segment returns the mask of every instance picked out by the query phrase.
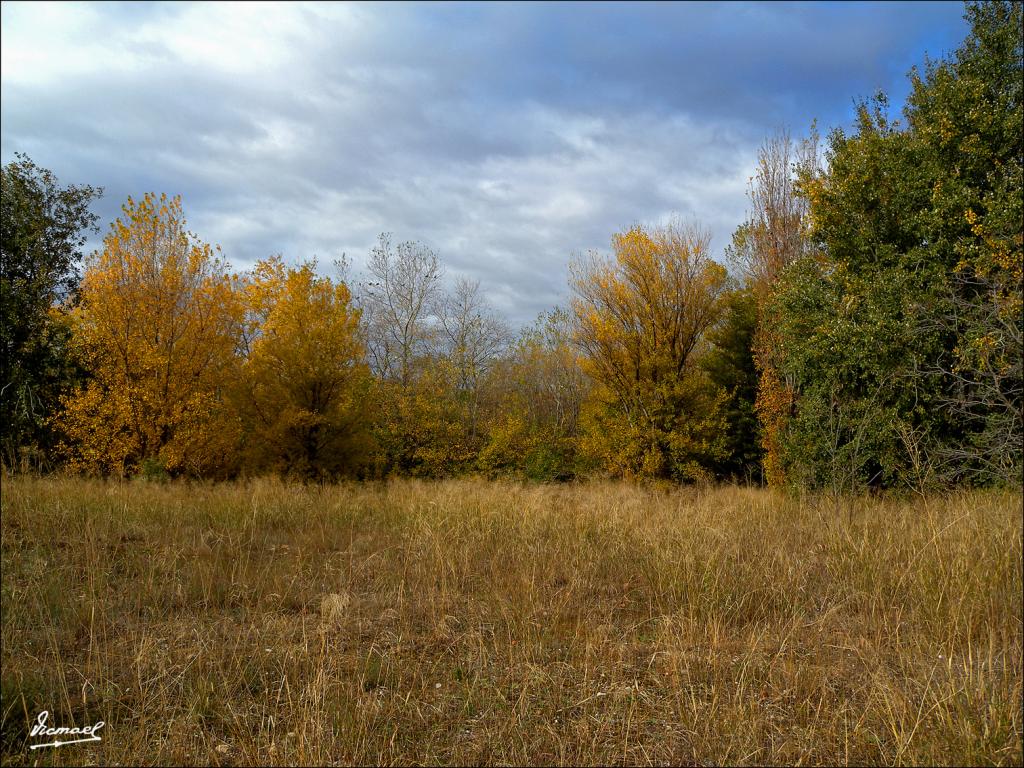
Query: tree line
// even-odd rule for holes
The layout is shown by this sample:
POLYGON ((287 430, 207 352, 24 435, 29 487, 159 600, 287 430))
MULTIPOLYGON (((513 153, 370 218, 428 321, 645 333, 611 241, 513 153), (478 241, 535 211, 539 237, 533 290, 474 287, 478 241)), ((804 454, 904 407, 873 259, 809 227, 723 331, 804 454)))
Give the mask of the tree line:
POLYGON ((180 198, 151 194, 126 202, 96 253, 80 253, 97 220, 88 207, 103 191, 90 186, 66 186, 22 154, 2 169, 2 456, 7 468, 34 466, 100 475, 226 478, 267 472, 307 479, 401 475, 435 477, 474 473, 552 480, 595 475, 693 482, 720 479, 847 491, 871 486, 919 489, 951 484, 1022 484, 1022 251, 1022 52, 1020 3, 967 4, 970 34, 952 56, 914 69, 902 119, 892 119, 883 93, 859 104, 854 130, 795 138, 781 131, 764 142, 749 190, 749 215, 734 233, 725 266, 711 258, 709 233, 693 223, 632 227, 611 237, 611 251, 574 258, 570 271, 571 300, 516 334, 487 303, 478 282, 462 279, 447 287, 440 258, 426 245, 381 234, 361 276, 339 262, 334 278, 323 275, 314 260, 292 264, 277 255, 236 273, 219 252, 187 229, 180 198))

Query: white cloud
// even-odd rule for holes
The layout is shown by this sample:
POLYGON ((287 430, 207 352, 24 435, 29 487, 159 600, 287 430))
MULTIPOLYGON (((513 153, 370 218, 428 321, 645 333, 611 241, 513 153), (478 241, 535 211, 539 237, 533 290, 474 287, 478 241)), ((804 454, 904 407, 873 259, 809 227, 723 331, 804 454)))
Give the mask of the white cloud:
POLYGON ((714 233, 713 247, 720 253, 744 213, 746 187, 758 142, 782 121, 799 133, 814 116, 845 115, 852 101, 895 61, 893 19, 913 16, 918 27, 936 28, 934 8, 887 6, 871 12, 814 6, 710 6, 577 7, 516 5, 194 4, 4 4, 1 8, 2 161, 23 150, 65 181, 106 186, 100 212, 111 220, 125 197, 150 190, 183 193, 191 230, 216 243, 238 268, 277 251, 292 259, 319 255, 325 267, 344 250, 358 269, 381 230, 437 249, 451 274, 476 277, 496 305, 518 324, 566 297, 566 265, 573 252, 607 248, 612 233, 637 222, 663 222, 674 213, 700 222, 714 233))
POLYGON ((100 34, 102 30, 101 17, 94 7, 84 4, 39 2, 35 3, 3 3, 0 30, 0 66, 4 83, 40 86, 64 78, 92 72, 124 72, 136 66, 136 58, 100 34))

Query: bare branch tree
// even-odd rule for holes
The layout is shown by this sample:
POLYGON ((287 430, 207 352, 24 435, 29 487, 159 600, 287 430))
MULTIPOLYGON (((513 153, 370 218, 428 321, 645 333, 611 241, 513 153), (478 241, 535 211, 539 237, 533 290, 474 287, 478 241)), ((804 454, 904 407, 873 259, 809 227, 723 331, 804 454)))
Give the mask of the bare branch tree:
POLYGON ((379 236, 378 245, 372 249, 368 264, 371 279, 363 285, 364 293, 361 300, 367 334, 367 345, 371 367, 377 375, 386 380, 397 381, 404 387, 410 383, 416 359, 429 353, 436 340, 436 330, 430 319, 437 310, 442 272, 437 255, 427 246, 409 241, 392 246, 390 234, 384 233, 379 236))
POLYGON ((550 425, 554 434, 561 436, 576 436, 580 412, 590 385, 581 365, 580 354, 573 341, 572 316, 563 309, 557 308, 542 315, 535 325, 523 331, 510 351, 509 384, 521 392, 523 409, 532 425, 550 425))
POLYGON ((451 293, 443 296, 438 305, 438 313, 442 334, 442 352, 454 369, 456 390, 467 398, 470 412, 470 433, 475 434, 480 385, 482 379, 508 343, 510 334, 506 323, 488 307, 480 291, 479 282, 460 277, 451 293))
POLYGON ((945 380, 940 403, 965 430, 965 438, 939 446, 935 451, 943 480, 954 482, 972 475, 984 481, 995 480, 1020 487, 1024 460, 1024 361, 1024 330, 1019 307, 1020 286, 1004 284, 996 275, 986 276, 964 271, 956 274, 950 284, 948 311, 938 321, 942 329, 955 335, 957 346, 947 359, 938 361, 931 372, 945 380))
POLYGON ((787 130, 781 130, 765 141, 758 153, 758 163, 748 191, 751 207, 750 216, 741 227, 730 251, 730 260, 744 278, 757 290, 768 291, 784 269, 806 253, 810 247, 807 232, 809 208, 808 200, 797 192, 802 180, 812 177, 819 168, 817 133, 812 129, 810 137, 796 143, 787 130))

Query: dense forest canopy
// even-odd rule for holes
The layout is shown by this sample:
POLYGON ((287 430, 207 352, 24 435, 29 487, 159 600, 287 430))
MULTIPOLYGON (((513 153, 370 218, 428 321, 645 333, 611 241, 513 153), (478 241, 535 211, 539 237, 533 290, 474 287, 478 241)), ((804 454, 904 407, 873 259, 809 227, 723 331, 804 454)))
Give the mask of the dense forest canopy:
POLYGON ((478 283, 463 280, 446 289, 442 260, 429 247, 382 234, 364 276, 324 277, 313 262, 268 258, 246 273, 235 273, 220 252, 187 229, 182 199, 153 194, 128 200, 96 253, 83 255, 84 234, 96 225, 88 205, 103 191, 89 186, 64 186, 24 155, 2 169, 2 453, 5 466, 55 468, 91 474, 221 478, 267 473, 306 478, 511 474, 542 480, 598 475, 691 482, 724 479, 846 491, 869 486, 922 489, 934 484, 1021 484, 1022 467, 1022 218, 1022 22, 1019 2, 968 4, 969 36, 951 57, 915 68, 902 119, 892 119, 884 93, 860 104, 855 129, 796 138, 780 131, 764 142, 749 193, 749 217, 736 229, 728 254, 732 273, 709 256, 709 235, 696 222, 634 227, 611 236, 611 252, 578 257, 572 265, 570 306, 553 309, 516 335, 485 301, 478 283))

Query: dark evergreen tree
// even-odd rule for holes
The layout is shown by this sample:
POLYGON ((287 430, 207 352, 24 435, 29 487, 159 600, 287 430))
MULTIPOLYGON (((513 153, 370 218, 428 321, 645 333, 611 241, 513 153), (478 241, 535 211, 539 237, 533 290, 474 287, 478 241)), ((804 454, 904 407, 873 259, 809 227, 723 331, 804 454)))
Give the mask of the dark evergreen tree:
POLYGON ((70 352, 70 328, 58 305, 72 302, 79 279, 78 266, 87 231, 96 231, 96 217, 88 207, 103 191, 90 186, 60 186, 52 173, 35 165, 28 157, 18 154, 16 160, 3 167, 0 194, 0 310, 2 322, 0 329, 0 438, 3 460, 10 465, 20 460, 19 453, 39 456, 51 447, 52 433, 47 420, 57 405, 60 396, 80 373, 70 352))

